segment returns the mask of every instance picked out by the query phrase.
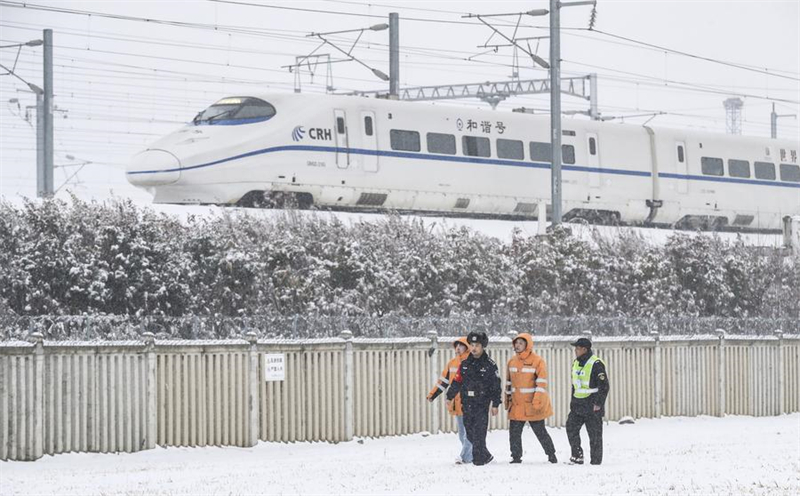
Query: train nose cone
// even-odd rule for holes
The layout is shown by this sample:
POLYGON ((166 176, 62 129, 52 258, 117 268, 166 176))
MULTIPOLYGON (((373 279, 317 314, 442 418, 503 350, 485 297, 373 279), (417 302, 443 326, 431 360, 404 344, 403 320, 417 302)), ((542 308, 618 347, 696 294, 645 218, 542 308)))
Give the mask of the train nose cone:
POLYGON ((168 185, 177 181, 180 177, 180 162, 176 156, 164 150, 152 149, 148 149, 134 156, 126 171, 126 176, 129 182, 135 186, 143 187, 168 185))

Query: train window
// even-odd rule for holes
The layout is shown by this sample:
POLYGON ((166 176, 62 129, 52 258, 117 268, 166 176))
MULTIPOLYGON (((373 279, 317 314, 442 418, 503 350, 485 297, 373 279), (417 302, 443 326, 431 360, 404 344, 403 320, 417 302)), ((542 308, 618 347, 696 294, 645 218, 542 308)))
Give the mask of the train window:
MULTIPOLYGON (((552 159, 551 152, 551 143, 535 142, 530 142, 530 148, 531 160, 534 161, 550 163, 552 159)), ((575 164, 575 151, 573 145, 562 145, 562 164, 575 164)))
POLYGON ((701 157, 701 166, 702 174, 706 175, 719 176, 724 176, 724 165, 723 160, 719 158, 707 157, 701 157))
POLYGON ((768 162, 754 162, 754 170, 756 179, 775 180, 776 176, 775 164, 768 162))
POLYGON ((364 121, 364 131, 367 136, 372 136, 373 134, 373 120, 371 116, 365 116, 364 121))
POLYGON ((576 132, 572 130, 562 130, 562 135, 565 136, 576 136, 576 132))
POLYGON ((575 150, 573 145, 562 145, 562 164, 575 164, 575 150))
POLYGON ((516 140, 498 139, 496 140, 497 154, 498 158, 520 160, 524 160, 524 146, 522 141, 516 140))
POLYGON ((551 162, 551 144, 542 142, 530 142, 529 144, 530 156, 531 160, 537 162, 551 162))
POLYGON ((345 121, 343 117, 338 117, 336 118, 337 126, 337 132, 340 136, 341 135, 345 134, 346 130, 345 125, 345 121))
POLYGON ((464 155, 471 156, 487 157, 491 156, 490 141, 488 138, 469 136, 462 136, 462 146, 464 155))
POLYGON ((390 132, 390 145, 393 150, 420 152, 420 136, 418 132, 414 131, 392 129, 390 132))
POLYGON ((455 136, 450 134, 432 133, 427 133, 426 138, 428 152, 452 155, 456 155, 456 145, 455 136))
POLYGON ((728 159, 728 169, 730 177, 747 178, 751 177, 749 161, 733 159, 728 159))
POLYGON ((274 116, 276 113, 275 107, 266 101, 257 98, 249 97, 229 97, 218 101, 196 116, 193 120, 193 125, 231 125, 246 124, 266 121, 274 116))
POLYGON ((596 145, 596 141, 594 137, 590 137, 589 140, 589 151, 590 155, 596 155, 597 153, 596 145))
POLYGON ((782 181, 795 182, 800 182, 800 165, 781 163, 780 166, 780 177, 782 181))
POLYGON ((683 145, 682 147, 680 144, 677 148, 678 160, 680 163, 684 163, 684 158, 685 158, 683 145))

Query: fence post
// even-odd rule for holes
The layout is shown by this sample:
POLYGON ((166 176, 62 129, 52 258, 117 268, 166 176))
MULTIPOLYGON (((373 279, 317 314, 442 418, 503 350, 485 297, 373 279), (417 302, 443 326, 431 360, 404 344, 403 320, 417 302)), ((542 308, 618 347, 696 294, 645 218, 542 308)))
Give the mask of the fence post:
POLYGON ((782 414, 786 413, 785 400, 785 393, 784 358, 785 353, 783 335, 782 330, 776 330, 775 333, 778 341, 777 348, 777 374, 778 396, 777 394, 778 402, 778 414, 782 414))
POLYGON ((718 357, 718 386, 719 408, 718 416, 723 417, 726 412, 726 399, 725 362, 725 331, 722 329, 717 329, 716 332, 719 338, 718 357))
POLYGON ((353 439, 354 435, 354 403, 353 399, 354 385, 353 335, 354 334, 348 330, 343 330, 339 337, 345 341, 344 360, 344 409, 345 441, 349 441, 353 439))
POLYGON ((147 370, 146 393, 147 409, 146 438, 145 449, 153 449, 156 447, 157 427, 157 398, 156 365, 155 337, 152 332, 144 332, 142 335, 145 342, 145 346, 147 370))
MULTIPOLYGON (((431 347, 429 353, 429 374, 432 384, 437 384, 439 370, 438 369, 438 333, 434 330, 427 331, 427 336, 431 343, 431 347)), ((432 402, 428 402, 431 421, 431 433, 435 434, 439 432, 439 410, 432 402)))
POLYGON ((659 331, 651 331, 650 333, 654 340, 654 412, 655 418, 661 418, 662 400, 662 362, 660 336, 659 331))
POLYGON ((40 332, 35 332, 30 335, 30 338, 34 344, 34 378, 33 405, 34 411, 28 413, 33 415, 32 449, 31 460, 37 460, 43 456, 43 439, 44 435, 43 420, 44 408, 43 410, 44 396, 44 363, 43 336, 40 332))
POLYGON ((248 410, 249 419, 248 446, 256 446, 259 438, 259 422, 260 418, 259 405, 259 384, 260 384, 258 371, 259 365, 259 355, 257 349, 257 334, 253 331, 246 332, 246 340, 250 343, 249 354, 250 364, 248 381, 249 387, 248 410))

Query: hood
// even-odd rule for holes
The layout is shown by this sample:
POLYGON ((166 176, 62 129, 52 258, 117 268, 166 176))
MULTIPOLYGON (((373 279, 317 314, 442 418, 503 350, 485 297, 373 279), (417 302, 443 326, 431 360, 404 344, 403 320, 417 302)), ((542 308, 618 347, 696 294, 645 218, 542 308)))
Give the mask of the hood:
POLYGON ((469 344, 466 336, 462 336, 458 338, 452 343, 454 348, 459 344, 463 344, 466 348, 466 351, 461 355, 459 355, 463 358, 470 354, 470 346, 469 344))
POLYGON ((523 352, 517 354, 523 359, 528 357, 532 353, 533 349, 533 339, 531 335, 527 333, 519 333, 512 341, 512 343, 518 339, 524 339, 526 343, 526 347, 523 352))

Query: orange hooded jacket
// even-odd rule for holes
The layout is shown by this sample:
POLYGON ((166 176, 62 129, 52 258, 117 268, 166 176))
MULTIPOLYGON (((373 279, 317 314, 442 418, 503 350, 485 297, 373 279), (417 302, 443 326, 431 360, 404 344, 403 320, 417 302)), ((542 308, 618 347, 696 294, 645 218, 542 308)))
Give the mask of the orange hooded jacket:
MULTIPOLYGON (((454 349, 459 343, 466 346, 467 351, 451 359, 446 366, 436 384, 428 394, 427 399, 431 401, 447 390, 453 377, 456 375, 462 361, 468 357, 470 353, 470 348, 466 337, 461 337, 453 342, 454 349)), ((460 394, 457 395, 452 403, 452 407, 448 406, 448 412, 454 416, 459 416, 463 415, 461 399, 460 394)))
POLYGON ((526 333, 520 333, 512 342, 522 338, 528 344, 522 353, 518 353, 509 360, 507 371, 506 407, 509 411, 509 419, 520 421, 537 421, 545 419, 553 414, 552 404, 548 390, 548 375, 545 361, 537 354, 533 352, 533 340, 531 335, 526 333))

